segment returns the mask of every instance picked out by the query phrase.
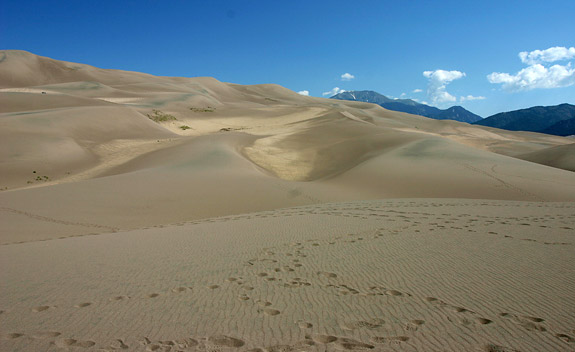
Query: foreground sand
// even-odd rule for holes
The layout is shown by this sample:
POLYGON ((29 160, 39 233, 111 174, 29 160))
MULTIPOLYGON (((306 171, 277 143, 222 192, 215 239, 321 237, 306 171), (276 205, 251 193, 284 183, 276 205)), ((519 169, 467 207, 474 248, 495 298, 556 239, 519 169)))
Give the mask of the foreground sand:
POLYGON ((2 328, 1 351, 63 350, 206 351, 321 351, 344 350, 410 351, 572 351, 575 347, 575 204, 469 200, 405 199, 314 205, 113 233, 0 246, 0 324, 2 328))

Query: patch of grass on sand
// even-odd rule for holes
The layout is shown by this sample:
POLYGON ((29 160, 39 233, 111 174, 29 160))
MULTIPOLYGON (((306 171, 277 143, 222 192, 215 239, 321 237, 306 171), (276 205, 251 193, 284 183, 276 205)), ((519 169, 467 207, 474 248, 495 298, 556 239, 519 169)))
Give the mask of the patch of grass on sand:
POLYGON ((179 127, 180 129, 185 130, 190 129, 192 128, 186 125, 183 125, 179 127))
POLYGON ((217 109, 209 106, 207 108, 203 108, 191 107, 190 110, 194 112, 213 112, 217 109))
POLYGON ((154 109, 152 114, 147 114, 148 118, 156 122, 164 122, 168 121, 177 120, 178 119, 174 116, 169 114, 167 114, 159 110, 154 109))

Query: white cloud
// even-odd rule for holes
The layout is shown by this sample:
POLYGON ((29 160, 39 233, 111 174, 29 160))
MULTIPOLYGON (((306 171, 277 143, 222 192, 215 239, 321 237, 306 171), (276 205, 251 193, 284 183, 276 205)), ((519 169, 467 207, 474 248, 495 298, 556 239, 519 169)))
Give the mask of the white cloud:
POLYGON ((405 93, 401 93, 400 98, 402 99, 406 97, 408 95, 405 93))
POLYGON ((468 101, 478 100, 482 100, 487 99, 483 96, 476 96, 469 95, 465 96, 461 96, 460 99, 461 102, 468 101))
POLYGON ((543 50, 536 50, 529 52, 520 52, 519 57, 523 63, 529 65, 515 74, 494 72, 486 76, 488 81, 493 84, 501 84, 504 89, 511 92, 526 91, 536 89, 549 89, 554 88, 567 87, 575 84, 575 70, 572 66, 572 62, 569 62, 565 65, 555 64, 549 67, 548 63, 559 61, 575 59, 575 47, 553 47, 543 50))
POLYGON ((345 92, 345 90, 341 89, 338 87, 334 87, 333 89, 327 92, 322 93, 323 96, 330 96, 330 97, 335 95, 341 93, 345 92))
POLYGON ((301 90, 303 91, 298 91, 298 94, 305 96, 309 96, 309 91, 307 90, 301 90))
POLYGON ((415 89, 411 92, 414 93, 419 93, 423 91, 422 89, 415 89))
POLYGON ((569 60, 575 58, 575 47, 565 48, 567 47, 553 47, 543 50, 536 50, 529 52, 520 52, 519 55, 520 58, 523 63, 530 65, 547 62, 552 62, 564 60, 569 60))
POLYGON ((564 87, 570 86, 575 84, 575 70, 571 66, 571 62, 566 65, 554 65, 548 68, 540 64, 535 64, 521 70, 514 75, 507 73, 503 73, 493 72, 487 76, 488 81, 493 84, 502 84, 503 89, 513 92, 530 90, 535 89, 546 89, 564 87))
POLYGON ((349 81, 354 79, 355 77, 355 76, 349 73, 345 73, 341 75, 341 80, 344 81, 349 81))
POLYGON ((429 79, 427 93, 428 96, 434 104, 439 104, 447 102, 453 102, 457 101, 457 98, 446 91, 446 86, 454 80, 459 79, 466 76, 464 72, 456 71, 434 70, 436 71, 427 71, 423 72, 424 76, 429 79))

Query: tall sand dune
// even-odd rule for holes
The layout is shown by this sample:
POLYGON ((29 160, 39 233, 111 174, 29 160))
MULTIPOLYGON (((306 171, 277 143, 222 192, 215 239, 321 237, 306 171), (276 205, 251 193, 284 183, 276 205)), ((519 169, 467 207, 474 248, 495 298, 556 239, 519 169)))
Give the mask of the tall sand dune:
POLYGON ((389 111, 373 104, 306 97, 274 84, 246 86, 222 82, 210 77, 163 77, 54 60, 26 52, 0 50, 0 351, 219 351, 223 352, 356 351, 572 351, 575 347, 575 250, 575 180, 572 139, 535 133, 513 132, 389 111))

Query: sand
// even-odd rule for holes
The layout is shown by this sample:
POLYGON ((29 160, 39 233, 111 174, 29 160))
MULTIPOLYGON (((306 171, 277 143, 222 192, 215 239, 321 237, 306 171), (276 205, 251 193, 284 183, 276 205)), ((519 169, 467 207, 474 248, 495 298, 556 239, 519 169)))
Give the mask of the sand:
POLYGON ((371 104, 306 97, 276 85, 241 86, 206 78, 159 77, 52 60, 21 51, 1 51, 0 62, 0 351, 130 350, 139 351, 322 351, 345 350, 403 351, 572 351, 575 347, 575 201, 575 175, 572 171, 572 139, 533 133, 512 132, 389 111, 371 104), (176 118, 157 123, 148 118, 156 110, 176 118))

